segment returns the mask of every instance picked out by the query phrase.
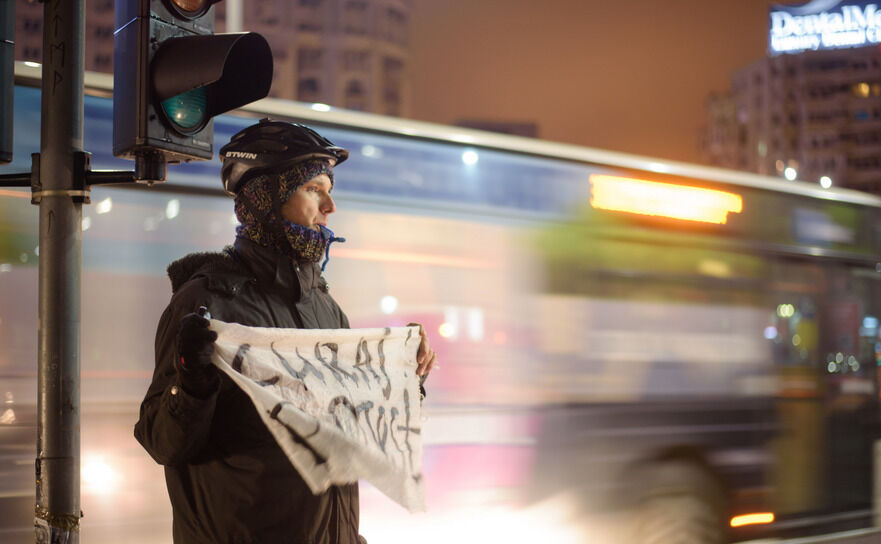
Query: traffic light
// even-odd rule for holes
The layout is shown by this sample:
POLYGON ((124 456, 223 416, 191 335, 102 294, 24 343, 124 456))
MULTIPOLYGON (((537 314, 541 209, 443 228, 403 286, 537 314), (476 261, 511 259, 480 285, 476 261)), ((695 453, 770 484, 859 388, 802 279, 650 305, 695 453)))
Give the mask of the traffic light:
POLYGON ((255 33, 214 34, 214 4, 221 0, 116 0, 114 50, 114 117, 113 152, 115 156, 136 159, 136 177, 149 180, 164 180, 164 163, 212 158, 213 149, 213 120, 214 116, 267 96, 272 80, 272 54, 266 39, 255 33))

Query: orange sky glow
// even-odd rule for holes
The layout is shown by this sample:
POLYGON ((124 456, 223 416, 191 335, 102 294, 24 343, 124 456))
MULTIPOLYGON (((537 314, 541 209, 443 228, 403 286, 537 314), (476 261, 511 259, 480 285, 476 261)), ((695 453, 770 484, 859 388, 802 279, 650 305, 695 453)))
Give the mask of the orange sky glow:
POLYGON ((470 0, 416 0, 411 30, 412 118, 448 124, 467 118, 537 123, 543 139, 687 162, 699 162, 698 139, 701 127, 706 123, 705 102, 710 93, 728 90, 730 73, 765 55, 770 4, 765 0, 470 0))

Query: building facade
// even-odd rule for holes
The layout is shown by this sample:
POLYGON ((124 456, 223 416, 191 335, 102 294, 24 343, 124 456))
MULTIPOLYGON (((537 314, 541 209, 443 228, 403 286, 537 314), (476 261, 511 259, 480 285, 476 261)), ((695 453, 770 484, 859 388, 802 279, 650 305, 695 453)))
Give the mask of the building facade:
POLYGON ((719 166, 831 185, 841 186, 881 194, 881 155, 878 151, 881 140, 881 51, 876 44, 864 47, 807 51, 764 58, 732 74, 730 92, 713 95, 707 101, 708 125, 701 139, 701 152, 707 162, 719 166))
MULTIPOLYGON (((86 53, 84 61, 86 71, 112 72, 113 64, 114 0, 86 0, 86 24, 85 33, 86 53)), ((43 2, 31 2, 27 0, 15 0, 15 59, 21 61, 42 62, 43 2)))
MULTIPOLYGON (((410 110, 409 59, 409 31, 414 0, 243 0, 242 26, 244 30, 261 33, 269 42, 274 58, 274 72, 270 97, 322 103, 338 107, 396 116, 407 116, 410 110)), ((86 71, 113 72, 114 0, 86 0, 86 71)), ((42 54, 42 4, 16 0, 15 60, 40 62, 42 54)), ((225 31, 226 2, 215 6, 217 32, 225 31)))

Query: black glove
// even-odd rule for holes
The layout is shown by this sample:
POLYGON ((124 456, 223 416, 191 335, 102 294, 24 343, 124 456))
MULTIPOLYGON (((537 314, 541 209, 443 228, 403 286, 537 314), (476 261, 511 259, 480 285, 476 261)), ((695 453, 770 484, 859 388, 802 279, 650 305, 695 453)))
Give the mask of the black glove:
POLYGON ((211 359, 214 349, 214 342, 217 338, 217 333, 209 329, 209 320, 202 315, 207 315, 207 311, 202 306, 200 313, 191 313, 184 316, 181 321, 177 339, 177 346, 180 357, 178 369, 181 384, 186 392, 192 395, 203 398, 208 396, 216 389, 219 379, 211 359))

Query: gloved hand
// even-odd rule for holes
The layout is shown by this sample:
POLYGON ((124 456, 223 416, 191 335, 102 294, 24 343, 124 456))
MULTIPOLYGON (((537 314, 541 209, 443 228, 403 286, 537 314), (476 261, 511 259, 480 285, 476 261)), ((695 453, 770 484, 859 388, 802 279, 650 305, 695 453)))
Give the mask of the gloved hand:
POLYGON ((181 320, 180 327, 177 338, 177 346, 180 357, 178 368, 178 373, 182 386, 187 393, 199 397, 207 397, 216 389, 219 379, 214 366, 211 362, 211 356, 214 350, 214 342, 217 337, 217 333, 209 329, 209 315, 204 307, 199 307, 199 313, 191 313, 184 316, 181 320))

